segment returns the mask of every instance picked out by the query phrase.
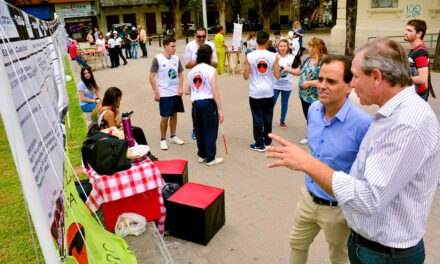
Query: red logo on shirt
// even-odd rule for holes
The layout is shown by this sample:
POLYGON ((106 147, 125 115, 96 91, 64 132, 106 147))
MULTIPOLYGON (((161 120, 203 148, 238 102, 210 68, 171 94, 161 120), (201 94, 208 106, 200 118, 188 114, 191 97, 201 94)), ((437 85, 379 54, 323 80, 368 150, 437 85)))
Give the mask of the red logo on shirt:
POLYGON ((267 62, 264 60, 259 60, 257 63, 257 68, 260 73, 266 73, 268 66, 267 62))
POLYGON ((195 74, 193 80, 194 85, 198 90, 202 85, 202 78, 201 74, 195 74))

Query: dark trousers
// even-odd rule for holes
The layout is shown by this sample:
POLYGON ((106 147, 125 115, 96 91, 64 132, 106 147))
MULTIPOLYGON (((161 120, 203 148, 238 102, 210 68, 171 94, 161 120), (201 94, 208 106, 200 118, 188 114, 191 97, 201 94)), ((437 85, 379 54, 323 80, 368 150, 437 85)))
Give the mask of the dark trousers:
POLYGON ((349 259, 351 264, 362 264, 366 263, 371 264, 375 263, 394 264, 410 263, 413 264, 420 264, 424 263, 425 257, 425 252, 423 240, 422 240, 415 246, 411 248, 402 251, 388 252, 378 252, 370 249, 362 245, 355 242, 352 236, 350 236, 348 242, 348 253, 349 259))
POLYGON ((304 116, 307 121, 308 119, 308 112, 309 108, 311 105, 311 103, 309 103, 300 99, 303 111, 304 116))
POLYGON ((125 55, 127 59, 128 59, 132 58, 131 53, 131 44, 129 43, 125 43, 127 44, 124 44, 125 51, 125 55))
POLYGON ((124 62, 125 63, 127 63, 126 59, 123 55, 122 52, 122 48, 119 46, 116 47, 119 57, 120 56, 124 62))
POLYGON ((197 143, 198 151, 197 155, 202 158, 206 158, 206 162, 210 162, 215 159, 216 151, 216 144, 219 124, 218 115, 217 105, 213 99, 205 99, 203 100, 197 100, 193 102, 193 107, 195 115, 195 131, 197 135, 197 143))
POLYGON ((109 52, 111 64, 111 67, 118 67, 119 65, 119 57, 118 53, 117 48, 109 48, 109 52))
POLYGON ((136 142, 141 145, 148 145, 147 140, 143 131, 142 128, 134 126, 132 126, 132 128, 133 136, 136 142))
POLYGON ((148 54, 147 53, 146 44, 141 41, 139 42, 141 49, 143 58, 145 55, 145 58, 148 54))
POLYGON ((196 133, 195 128, 195 114, 194 101, 192 104, 192 108, 191 112, 193 127, 193 131, 191 132, 196 133))
POLYGON ((253 120, 253 134, 256 147, 264 147, 264 145, 270 145, 272 141, 267 135, 272 132, 273 111, 274 107, 274 97, 257 99, 249 97, 249 102, 253 120))

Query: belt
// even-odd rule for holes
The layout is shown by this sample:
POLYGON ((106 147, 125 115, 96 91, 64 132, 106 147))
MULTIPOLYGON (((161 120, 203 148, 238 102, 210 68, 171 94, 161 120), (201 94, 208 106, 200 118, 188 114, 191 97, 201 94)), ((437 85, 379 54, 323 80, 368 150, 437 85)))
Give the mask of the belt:
POLYGON ((351 236, 356 243, 365 247, 371 250, 384 253, 388 253, 392 254, 397 253, 401 253, 407 250, 411 250, 415 246, 407 248, 394 248, 388 247, 376 242, 367 239, 363 237, 357 233, 355 231, 351 230, 351 236))
POLYGON ((316 204, 328 206, 338 206, 338 202, 335 202, 320 198, 321 197, 318 197, 311 192, 308 193, 311 195, 311 196, 313 200, 316 204))

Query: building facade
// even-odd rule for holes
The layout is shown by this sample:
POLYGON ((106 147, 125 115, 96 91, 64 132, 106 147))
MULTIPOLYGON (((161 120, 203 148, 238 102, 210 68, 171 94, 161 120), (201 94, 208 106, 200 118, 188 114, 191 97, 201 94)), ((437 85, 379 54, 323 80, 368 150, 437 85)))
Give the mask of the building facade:
MULTIPOLYGON (((433 34, 438 34, 440 27, 440 0, 369 0, 365 1, 358 1, 356 31, 356 48, 365 43, 369 38, 376 37, 403 36, 405 27, 407 22, 412 19, 421 19, 426 21, 428 29, 426 33, 433 34)), ((346 29, 346 8, 345 1, 338 1, 337 21, 336 26, 331 29, 331 44, 337 46, 345 47, 346 29)), ((430 42, 430 36, 427 35, 424 40, 430 42)))

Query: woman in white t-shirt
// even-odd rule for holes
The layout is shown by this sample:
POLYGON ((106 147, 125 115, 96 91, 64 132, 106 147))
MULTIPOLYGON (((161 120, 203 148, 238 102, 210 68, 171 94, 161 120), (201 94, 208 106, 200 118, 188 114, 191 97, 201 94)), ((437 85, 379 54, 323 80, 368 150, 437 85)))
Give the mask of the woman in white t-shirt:
POLYGON ((196 66, 192 68, 188 75, 188 85, 186 90, 186 94, 191 96, 195 113, 195 132, 197 136, 198 160, 200 163, 205 162, 209 166, 217 165, 223 162, 223 158, 216 158, 216 144, 219 122, 222 123, 224 118, 217 86, 217 75, 216 68, 212 67, 210 63, 213 51, 211 47, 205 44, 198 49, 197 53, 196 66))
POLYGON ((278 51, 277 55, 279 60, 280 72, 280 79, 274 79, 273 85, 274 89, 274 103, 276 104, 279 95, 281 92, 281 106, 280 127, 284 129, 287 128, 285 121, 288 108, 288 100, 290 95, 293 88, 293 73, 292 66, 294 59, 294 57, 289 51, 288 41, 285 39, 281 39, 278 45, 278 51))

